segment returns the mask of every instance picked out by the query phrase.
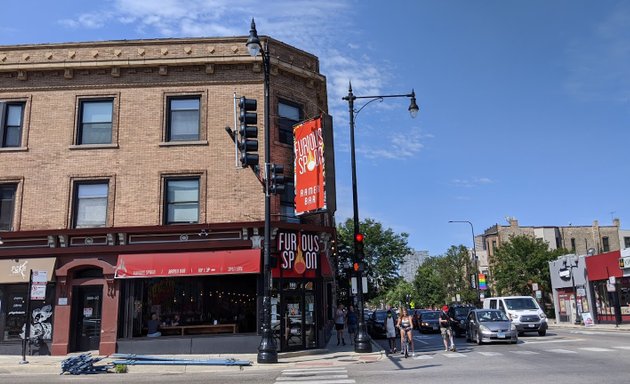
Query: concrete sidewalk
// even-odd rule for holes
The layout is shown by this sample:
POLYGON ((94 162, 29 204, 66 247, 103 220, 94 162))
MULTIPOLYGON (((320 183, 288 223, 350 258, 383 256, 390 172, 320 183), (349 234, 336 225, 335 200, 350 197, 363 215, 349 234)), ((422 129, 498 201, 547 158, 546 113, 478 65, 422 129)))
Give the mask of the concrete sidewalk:
POLYGON ((559 323, 549 322, 549 330, 558 329, 577 329, 595 331, 621 332, 630 332, 630 324, 626 323, 618 325, 612 324, 594 324, 590 326, 586 326, 582 324, 564 323, 559 323))
MULTIPOLYGON (((366 362, 377 361, 386 355, 377 343, 372 342, 373 352, 369 353, 356 353, 346 335, 346 345, 337 346, 336 335, 332 335, 326 348, 301 351, 278 353, 278 364, 257 364, 257 351, 246 354, 181 355, 158 355, 164 358, 179 358, 188 360, 211 359, 231 359, 251 361, 253 365, 244 367, 234 366, 220 366, 210 365, 206 366, 180 365, 128 365, 128 374, 173 374, 171 373, 233 371, 257 369, 276 369, 290 365, 307 366, 331 366, 335 364, 335 359, 342 358, 345 363, 352 362, 366 362)), ((23 376, 28 375, 61 374, 61 362, 71 356, 76 356, 82 353, 74 353, 66 356, 26 356, 27 364, 20 364, 22 357, 14 355, 0 355, 0 377, 8 375, 23 376)), ((104 365, 118 359, 106 357, 94 366, 104 365)), ((92 356, 97 358, 97 351, 93 351, 92 356)))

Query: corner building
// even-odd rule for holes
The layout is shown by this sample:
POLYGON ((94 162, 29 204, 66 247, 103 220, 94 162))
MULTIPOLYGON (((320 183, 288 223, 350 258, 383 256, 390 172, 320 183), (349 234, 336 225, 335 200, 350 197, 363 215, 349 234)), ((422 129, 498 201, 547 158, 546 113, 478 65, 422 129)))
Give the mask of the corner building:
MULTIPOLYGON (((260 176, 254 168, 241 168, 231 134, 236 127, 237 99, 242 96, 257 100, 260 167, 264 157, 264 77, 261 57, 250 57, 245 46, 246 37, 223 38, 165 39, 0 46, 0 353, 20 353, 25 322, 30 321, 31 353, 62 355, 76 351, 98 350, 100 354, 123 353, 228 353, 257 350, 261 337, 264 213, 264 194, 260 176), (151 315, 158 316, 160 337, 147 337, 151 315), (36 271, 37 294, 28 294, 30 271, 36 271)), ((284 194, 271 196, 272 255, 276 254, 278 234, 296 234, 318 252, 302 273, 281 269, 282 263, 273 266, 272 323, 279 351, 322 347, 334 295, 334 275, 330 261, 334 236, 334 195, 326 211, 304 217, 295 217, 293 185, 289 183, 284 194)), ((271 162, 284 165, 285 173, 292 181, 293 157, 292 125, 327 112, 326 79, 319 71, 318 57, 264 36, 270 55, 270 108, 271 162)), ((334 161, 329 161, 327 171, 334 175, 334 161)))

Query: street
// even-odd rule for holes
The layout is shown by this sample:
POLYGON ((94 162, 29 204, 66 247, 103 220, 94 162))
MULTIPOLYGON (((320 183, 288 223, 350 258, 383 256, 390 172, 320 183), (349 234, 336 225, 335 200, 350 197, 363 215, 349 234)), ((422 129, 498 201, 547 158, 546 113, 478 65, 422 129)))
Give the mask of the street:
MULTIPOLYGON (((0 374, 0 381, 10 383, 72 382, 91 383, 123 383, 131 381, 139 383, 270 383, 350 384, 354 383, 415 382, 509 383, 513 384, 538 382, 567 383, 603 383, 626 382, 630 369, 627 363, 627 357, 630 352, 630 332, 620 332, 560 329, 551 329, 546 336, 521 336, 517 345, 503 344, 478 345, 466 342, 464 338, 456 338, 458 352, 444 352, 439 334, 414 334, 416 356, 405 359, 400 354, 384 355, 377 359, 364 359, 354 353, 305 356, 294 361, 270 365, 258 365, 241 369, 237 367, 217 367, 211 372, 198 370, 191 366, 182 374, 162 369, 147 373, 105 374, 75 376, 39 374, 21 376, 0 374)), ((380 345, 386 347, 386 340, 374 340, 380 345)))

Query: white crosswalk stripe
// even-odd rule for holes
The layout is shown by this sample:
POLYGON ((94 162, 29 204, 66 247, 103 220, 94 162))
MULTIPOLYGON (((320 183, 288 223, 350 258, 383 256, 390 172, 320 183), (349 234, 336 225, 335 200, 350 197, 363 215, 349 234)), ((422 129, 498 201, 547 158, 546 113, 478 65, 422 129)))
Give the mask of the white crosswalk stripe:
POLYGON ((449 358, 463 358, 467 356, 461 353, 444 352, 443 355, 449 358))
POLYGON ((280 376, 276 378, 276 383, 281 384, 352 384, 356 383, 354 379, 350 379, 346 368, 340 367, 332 367, 328 368, 320 368, 286 369, 282 371, 280 376))
POLYGON ((500 356, 504 354, 497 352, 496 352, 477 352, 485 356, 500 356))
POLYGON ((539 352, 530 351, 526 350, 520 350, 518 351, 510 351, 511 353, 523 355, 532 355, 539 354, 539 352))
POLYGON ((630 346, 614 346, 613 348, 617 349, 630 350, 630 346))
POLYGON ((565 349, 551 349, 547 351, 550 352, 561 354, 575 354, 578 352, 574 351, 565 349))
POLYGON ((615 350, 607 348, 589 347, 580 347, 582 348, 578 348, 578 349, 587 351, 596 352, 611 352, 615 350))

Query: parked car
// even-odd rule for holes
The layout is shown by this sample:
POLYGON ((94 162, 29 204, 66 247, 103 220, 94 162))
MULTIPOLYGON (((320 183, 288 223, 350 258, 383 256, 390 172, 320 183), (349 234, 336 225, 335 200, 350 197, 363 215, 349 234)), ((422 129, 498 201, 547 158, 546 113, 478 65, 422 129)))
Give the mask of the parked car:
POLYGON ((418 319, 418 328, 421 333, 430 332, 440 332, 440 326, 439 322, 441 311, 425 311, 420 313, 418 319))
MULTIPOLYGON (((386 338, 386 331, 385 322, 387 318, 387 310, 382 310, 378 309, 371 313, 370 317, 366 320, 366 326, 368 334, 374 338, 386 338)), ((397 317, 396 312, 392 310, 395 325, 397 321, 397 317)))
POLYGON ((483 307, 489 309, 498 309, 504 312, 510 318, 517 329, 520 336, 527 332, 537 332, 539 336, 544 336, 548 328, 547 320, 546 316, 535 299, 529 296, 508 296, 506 297, 496 297, 486 298, 483 303, 483 307))
POLYGON ((451 323, 451 327, 456 337, 463 336, 466 332, 466 320, 468 315, 471 310, 477 308, 473 305, 459 304, 450 304, 448 310, 448 314, 453 320, 451 323))
POLYGON ((497 341, 514 343, 518 343, 518 332, 516 327, 506 315, 503 311, 495 309, 474 309, 469 312, 466 323, 466 340, 470 342, 473 341, 480 345, 485 342, 492 342, 497 341))
POLYGON ((419 319, 422 313, 429 312, 433 311, 430 309, 412 309, 411 312, 414 329, 420 329, 419 319))

